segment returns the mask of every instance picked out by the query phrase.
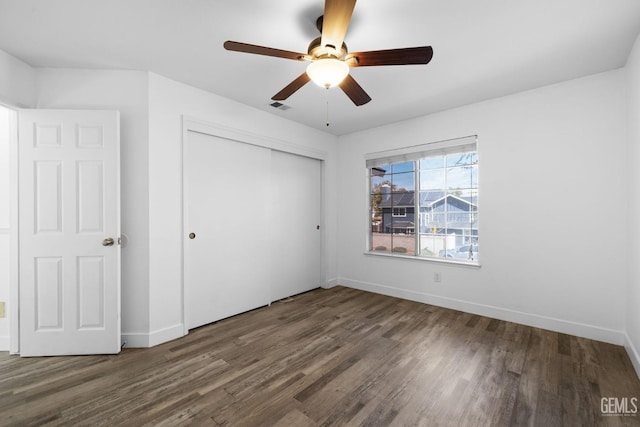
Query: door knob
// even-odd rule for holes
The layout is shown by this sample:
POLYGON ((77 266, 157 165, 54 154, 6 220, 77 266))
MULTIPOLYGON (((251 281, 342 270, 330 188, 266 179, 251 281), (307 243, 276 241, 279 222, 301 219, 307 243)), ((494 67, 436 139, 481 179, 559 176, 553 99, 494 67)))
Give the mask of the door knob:
POLYGON ((188 237, 191 239, 195 239, 196 235, 195 233, 191 232, 188 237))
POLYGON ((114 243, 114 239, 112 238, 105 238, 102 243, 103 246, 112 246, 114 243))

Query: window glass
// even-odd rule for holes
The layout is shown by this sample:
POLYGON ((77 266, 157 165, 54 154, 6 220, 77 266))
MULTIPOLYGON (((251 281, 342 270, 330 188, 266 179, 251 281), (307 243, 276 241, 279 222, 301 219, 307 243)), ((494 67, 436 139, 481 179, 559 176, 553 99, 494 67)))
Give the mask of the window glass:
POLYGON ((410 154, 400 161, 369 168, 370 190, 370 225, 369 250, 376 253, 386 253, 390 255, 410 255, 429 258, 474 263, 478 263, 478 158, 475 144, 465 144, 459 153, 452 149, 436 151, 432 155, 427 151, 423 151, 411 161, 405 160, 410 154))
POLYGON ((445 188, 445 169, 441 168, 440 169, 426 170, 420 170, 420 186, 422 190, 439 190, 445 188))
POLYGON ((391 179, 392 187, 393 191, 413 191, 415 188, 415 172, 410 172, 408 173, 400 173, 391 175, 391 179))
POLYGON ((442 156, 439 156, 435 157, 426 158, 419 160, 421 170, 435 169, 439 169, 444 167, 444 157, 442 156))
POLYGON ((415 166, 413 161, 409 162, 405 162, 393 164, 391 166, 391 173, 413 172, 415 166))

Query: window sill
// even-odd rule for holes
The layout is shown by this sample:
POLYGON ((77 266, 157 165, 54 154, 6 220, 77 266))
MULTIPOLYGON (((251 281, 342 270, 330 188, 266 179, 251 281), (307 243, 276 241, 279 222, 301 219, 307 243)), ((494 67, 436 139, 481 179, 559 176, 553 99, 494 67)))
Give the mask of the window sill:
POLYGON ((376 257, 379 257, 395 259, 412 260, 416 261, 433 263, 442 264, 447 264, 465 267, 476 268, 481 268, 481 264, 473 261, 467 261, 451 259, 435 258, 425 257, 410 255, 394 254, 379 252, 365 252, 364 255, 376 257))

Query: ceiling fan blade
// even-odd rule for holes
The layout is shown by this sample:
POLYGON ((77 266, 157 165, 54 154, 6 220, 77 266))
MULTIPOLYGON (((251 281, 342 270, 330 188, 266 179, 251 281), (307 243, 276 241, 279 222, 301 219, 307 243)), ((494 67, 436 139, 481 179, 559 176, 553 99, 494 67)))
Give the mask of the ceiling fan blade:
POLYGON ((351 18, 355 6, 356 0, 326 0, 325 4, 322 28, 321 46, 325 46, 330 45, 335 49, 339 50, 343 43, 351 18))
POLYGON ((306 72, 302 74, 288 85, 275 95, 272 98, 272 100, 281 101, 286 99, 310 81, 310 79, 306 72))
POLYGON ((364 90, 355 80, 349 73, 345 78, 339 85, 339 86, 344 92, 352 101, 356 106, 360 106, 365 104, 372 100, 370 97, 364 90))
POLYGON ((430 62, 433 56, 433 50, 431 46, 394 49, 353 53, 348 56, 358 59, 355 61, 347 61, 350 65, 355 67, 360 66, 404 65, 417 64, 426 64, 430 62))
POLYGON ((305 60, 309 59, 307 54, 300 53, 284 50, 266 47, 233 41, 226 41, 223 47, 227 50, 268 56, 296 60, 305 60))

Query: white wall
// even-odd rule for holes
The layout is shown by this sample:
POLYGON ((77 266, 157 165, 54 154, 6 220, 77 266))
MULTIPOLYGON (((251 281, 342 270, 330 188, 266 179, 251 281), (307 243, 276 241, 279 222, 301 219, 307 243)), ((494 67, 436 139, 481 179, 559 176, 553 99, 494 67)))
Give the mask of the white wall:
POLYGON ((150 141, 149 146, 150 276, 151 323, 149 341, 150 346, 182 335, 182 311, 179 303, 182 297, 182 229, 181 170, 182 116, 187 116, 262 137, 277 140, 297 146, 326 151, 328 155, 326 163, 327 188, 325 194, 327 215, 325 252, 326 282, 334 283, 337 276, 335 248, 336 224, 335 194, 336 180, 336 137, 278 117, 221 97, 151 73, 149 77, 149 97, 150 141))
POLYGON ((630 230, 628 238, 629 274, 629 284, 627 302, 627 311, 626 328, 628 337, 627 350, 632 357, 636 371, 640 376, 640 242, 640 36, 639 34, 626 66, 628 85, 627 91, 628 95, 629 153, 628 157, 629 181, 629 224, 630 230))
POLYGON ((1 50, 0 51, 0 103, 6 104, 19 107, 32 107, 35 103, 36 92, 35 87, 35 70, 27 64, 1 50))
POLYGON ((37 108, 76 109, 107 109, 120 111, 121 129, 121 186, 122 232, 128 239, 122 250, 122 334, 146 334, 149 329, 149 241, 148 222, 149 218, 148 189, 148 76, 147 72, 62 69, 37 69, 37 108))
POLYGON ((338 252, 340 282, 347 285, 601 340, 622 344, 625 326, 627 200, 626 153, 626 103, 624 70, 617 70, 341 137, 338 142, 339 222, 338 252), (364 154, 373 152, 474 134, 478 135, 480 166, 480 269, 422 261, 384 258, 364 254, 367 229, 367 203, 364 154), (593 240, 607 240, 606 250, 598 250, 593 240), (441 272, 442 283, 433 283, 434 272, 441 272))
POLYGON ((10 288, 10 240, 11 224, 10 215, 11 211, 10 160, 10 152, 9 109, 0 106, 0 302, 5 302, 5 317, 0 319, 0 351, 5 351, 9 350, 9 342, 10 328, 9 315, 8 311, 11 307, 9 302, 10 288))
MULTIPOLYGON (((0 351, 9 350, 9 342, 10 328, 14 326, 10 324, 10 317, 12 308, 9 299, 11 279, 16 272, 10 272, 10 252, 14 243, 10 241, 11 231, 11 225, 9 216, 11 207, 10 180, 10 162, 8 116, 1 114, 0 123, 0 301, 5 301, 5 318, 0 318, 0 351)), ((0 50, 0 104, 16 107, 32 107, 35 102, 35 70, 27 64, 12 56, 0 50)))

